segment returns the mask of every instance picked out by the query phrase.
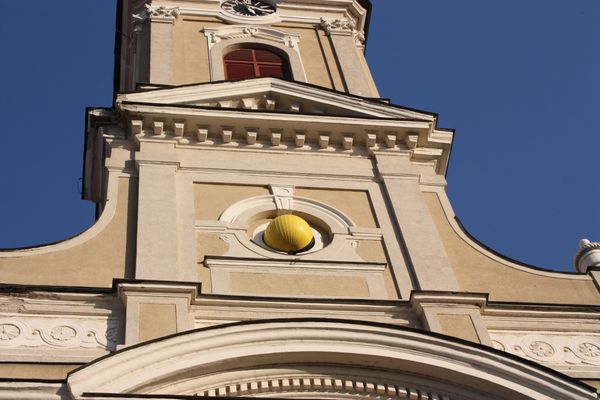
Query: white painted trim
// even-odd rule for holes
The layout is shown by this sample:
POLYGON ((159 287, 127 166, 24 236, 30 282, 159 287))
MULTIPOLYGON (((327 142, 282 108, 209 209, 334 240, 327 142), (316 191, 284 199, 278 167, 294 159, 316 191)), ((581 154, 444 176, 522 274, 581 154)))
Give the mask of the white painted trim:
POLYGON ((248 44, 254 45, 259 44, 277 49, 285 54, 294 81, 307 82, 306 74, 299 49, 300 36, 297 34, 283 31, 271 28, 252 26, 225 26, 218 28, 205 28, 204 33, 207 39, 209 54, 209 62, 211 77, 211 81, 221 81, 225 79, 225 73, 223 61, 227 49, 233 46, 248 44))
MULTIPOLYGON (((311 199, 300 197, 293 197, 293 204, 290 210, 301 211, 312 215, 326 223, 329 227, 332 233, 348 233, 350 228, 357 226, 350 218, 340 211, 326 204, 311 199)), ((223 221, 233 226, 246 226, 248 218, 262 210, 277 210, 276 196, 272 195, 266 195, 242 200, 228 207, 219 217, 219 221, 223 221)))
POLYGON ((433 381, 447 380, 448 376, 456 377, 455 385, 463 390, 470 387, 477 394, 476 387, 483 389, 492 397, 508 398, 512 392, 515 398, 591 400, 598 397, 594 391, 567 378, 518 359, 504 356, 487 348, 421 332, 335 320, 291 321, 266 321, 193 331, 125 350, 92 364, 69 375, 67 382, 74 399, 80 400, 83 392, 150 393, 160 380, 161 393, 170 392, 177 395, 180 380, 172 377, 185 376, 187 381, 190 371, 195 371, 197 378, 203 377, 207 390, 216 383, 219 374, 208 377, 201 372, 218 362, 220 371, 239 371, 240 359, 247 361, 246 370, 259 367, 251 364, 253 359, 262 365, 269 363, 283 367, 298 362, 300 358, 317 366, 335 362, 350 368, 379 369, 383 366, 389 373, 404 374, 427 371, 433 381), (304 356, 312 354, 309 360, 304 356))
POLYGON ((66 387, 66 383, 49 383, 35 382, 0 382, 0 400, 69 400, 65 392, 66 387))
MULTIPOLYGON (((212 294, 245 295, 250 293, 234 292, 231 283, 231 274, 241 272, 265 274, 278 274, 302 276, 306 274, 333 277, 347 277, 362 278, 367 286, 369 294, 366 298, 379 299, 389 299, 385 287, 384 276, 385 264, 361 263, 341 263, 306 262, 299 260, 247 260, 206 258, 205 264, 211 269, 212 294)), ((269 292, 250 294, 254 296, 274 297, 269 292)), ((320 295, 306 295, 302 296, 294 295, 294 297, 317 298, 326 296, 320 295)), ((346 295, 339 298, 365 298, 364 296, 356 296, 346 295)))
MULTIPOLYGON (((238 96, 242 97, 258 93, 267 93, 271 92, 277 95, 285 95, 298 97, 326 105, 340 107, 363 114, 371 115, 375 117, 408 118, 433 122, 436 118, 432 115, 372 101, 366 101, 362 98, 331 91, 316 87, 303 85, 275 78, 267 77, 233 82, 222 82, 211 84, 188 85, 179 87, 160 89, 142 92, 117 94, 117 104, 125 101, 152 102, 162 104, 185 103, 196 103, 213 99, 220 99, 238 96)), ((453 136, 450 132, 438 131, 436 137, 447 141, 446 137, 453 136)))

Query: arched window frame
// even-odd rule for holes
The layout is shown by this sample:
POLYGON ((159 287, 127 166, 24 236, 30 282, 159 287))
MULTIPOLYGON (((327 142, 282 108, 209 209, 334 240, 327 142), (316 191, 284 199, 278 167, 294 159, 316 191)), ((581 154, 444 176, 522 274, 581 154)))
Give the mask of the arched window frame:
POLYGON ((305 71, 300 54, 299 47, 300 36, 296 34, 270 28, 266 28, 253 26, 228 26, 219 28, 205 28, 204 33, 208 40, 209 63, 212 82, 225 80, 225 70, 223 60, 224 56, 230 48, 253 47, 262 47, 278 53, 283 54, 287 57, 289 69, 291 79, 301 82, 307 82, 305 71))

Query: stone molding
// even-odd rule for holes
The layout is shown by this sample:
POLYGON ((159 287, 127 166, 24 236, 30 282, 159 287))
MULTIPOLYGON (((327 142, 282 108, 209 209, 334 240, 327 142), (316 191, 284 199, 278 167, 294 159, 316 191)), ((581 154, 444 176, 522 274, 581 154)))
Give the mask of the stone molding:
MULTIPOLYGON (((406 148, 414 143, 411 136, 404 133, 408 130, 423 132, 429 129, 427 124, 406 122, 387 123, 374 120, 354 120, 324 117, 319 120, 327 131, 315 129, 301 131, 285 128, 281 130, 281 120, 264 119, 256 119, 259 114, 243 114, 239 111, 220 111, 216 110, 192 112, 188 109, 175 107, 161 110, 169 112, 156 119, 149 117, 144 120, 135 119, 131 121, 131 132, 141 132, 133 135, 137 145, 143 141, 175 141, 179 147, 192 148, 237 148, 241 151, 252 150, 361 154, 366 156, 375 151, 407 154, 417 164, 431 166, 439 174, 445 170, 447 157, 446 145, 442 143, 443 148, 406 148), (203 113, 203 122, 211 122, 212 118, 218 119, 227 118, 227 125, 206 125, 198 123, 203 113), (376 134, 369 130, 374 124, 387 125, 391 131, 381 131, 376 134), (174 123, 164 122, 165 117, 178 120, 178 128, 174 123), (178 129, 184 133, 179 137, 174 134, 178 129), (253 128, 258 123, 263 124, 262 128, 253 128)), ((300 126, 316 122, 314 116, 299 116, 295 118, 286 118, 285 126, 300 126)), ((152 106, 140 105, 127 105, 123 107, 134 114, 153 113, 152 106)))
POLYGON ((13 293, 0 296, 0 352, 2 361, 13 362, 38 362, 42 360, 46 362, 88 362, 115 350, 122 339, 122 309, 113 295, 95 294, 46 292, 36 291, 35 294, 27 293, 20 295, 13 293))
POLYGON ((266 27, 248 26, 237 26, 228 26, 217 28, 204 28, 203 31, 208 40, 209 50, 216 44, 224 40, 239 39, 247 39, 256 38, 276 42, 284 45, 292 49, 297 48, 300 40, 300 35, 266 27))
MULTIPOLYGON (((258 273, 264 275, 272 274, 277 276, 281 275, 300 276, 307 274, 314 276, 332 277, 338 279, 345 277, 358 278, 363 279, 368 291, 368 296, 358 296, 340 295, 339 298, 359 298, 388 299, 388 294, 385 287, 384 274, 386 264, 363 263, 355 263, 333 262, 329 263, 317 262, 310 262, 298 260, 291 261, 279 260, 280 261, 259 259, 253 260, 244 260, 221 258, 205 258, 205 264, 211 271, 212 293, 228 295, 247 295, 248 293, 234 291, 231 284, 231 276, 236 273, 258 273)), ((294 297, 325 297, 325 295, 315 295, 306 294, 302 295, 294 295, 294 297)), ((251 294, 265 297, 274 297, 267 292, 251 294)))
POLYGON ((347 35, 352 36, 358 46, 364 45, 365 40, 365 36, 364 32, 356 29, 357 27, 356 23, 352 20, 348 19, 329 19, 321 18, 320 25, 323 30, 329 35, 347 35))
POLYGON ((191 309, 193 315, 195 328, 203 328, 252 319, 256 315, 268 315, 273 318, 283 318, 292 319, 316 317, 334 316, 338 318, 362 321, 369 321, 415 328, 421 328, 420 322, 411 310, 409 303, 400 301, 386 302, 377 302, 357 300, 349 300, 333 302, 313 299, 293 299, 289 298, 276 300, 257 297, 227 297, 206 295, 196 298, 191 309), (223 314, 224 307, 230 311, 228 315, 223 314))
POLYGON ((26 348, 43 347, 50 347, 58 349, 69 348, 84 348, 99 349, 109 351, 114 350, 118 341, 118 320, 113 318, 93 320, 89 318, 81 319, 66 318, 61 316, 29 317, 0 315, 0 348, 5 349, 22 347, 26 348))
POLYGON ((202 371, 218 360, 220 368, 230 380, 236 378, 236 374, 253 369, 253 360, 262 365, 285 366, 299 363, 299 355, 312 354, 313 358, 303 360, 317 366, 325 366, 334 361, 336 365, 378 371, 380 377, 382 367, 390 374, 409 374, 426 371, 431 382, 445 383, 475 396, 480 391, 468 385, 478 381, 477 387, 487 389, 484 398, 510 398, 511 394, 533 398, 568 398, 573 400, 598 398, 594 390, 553 371, 509 357, 485 347, 422 332, 386 326, 346 321, 313 319, 309 320, 269 320, 229 325, 193 331, 129 348, 91 364, 70 374, 67 380, 70 392, 75 399, 83 399, 82 393, 129 393, 136 392, 151 393, 157 391, 175 394, 187 393, 190 389, 200 392, 214 388, 225 376, 217 374, 202 375, 202 371), (189 371, 198 371, 198 376, 190 380, 189 371), (195 379, 200 379, 204 388, 196 386, 195 379), (448 371, 452 371, 454 379, 448 381, 448 371), (246 362, 240 372, 240 360, 246 362))
POLYGON ((199 231, 219 233, 222 240, 229 244, 229 248, 223 257, 236 257, 251 258, 262 257, 277 260, 328 260, 340 265, 346 262, 365 262, 357 253, 355 240, 359 239, 370 240, 381 240, 383 234, 380 228, 358 228, 350 218, 340 211, 328 205, 315 200, 301 197, 285 197, 277 196, 275 190, 274 194, 254 197, 242 200, 230 206, 222 213, 217 222, 213 221, 199 220, 195 222, 195 229, 199 231), (315 249, 302 254, 292 255, 273 251, 262 246, 254 240, 249 239, 246 228, 255 216, 265 212, 278 213, 278 202, 293 207, 282 212, 292 210, 312 216, 317 221, 316 225, 327 226, 327 230, 330 237, 324 238, 323 248, 315 245, 315 249))
POLYGON ((124 346, 134 345, 140 341, 140 310, 141 304, 160 304, 173 305, 175 310, 176 318, 176 326, 177 332, 192 329, 193 325, 190 315, 190 307, 193 300, 197 297, 200 290, 200 284, 182 283, 175 284, 146 282, 128 283, 123 282, 119 284, 117 290, 118 296, 125 306, 126 312, 124 346))
POLYGON ((302 392, 308 396, 317 394, 335 393, 336 398, 373 398, 373 396, 383 396, 388 400, 404 399, 423 400, 453 400, 457 398, 444 394, 436 393, 428 389, 403 386, 396 382, 372 381, 352 377, 334 378, 330 376, 300 376, 251 380, 240 383, 208 389, 195 394, 204 397, 226 396, 233 397, 260 394, 266 394, 270 395, 277 394, 292 394, 296 392, 302 392))
POLYGON ((208 43, 209 57, 209 65, 211 77, 211 81, 221 81, 225 79, 225 72, 223 64, 223 59, 228 48, 235 45, 243 45, 249 42, 254 44, 259 43, 272 47, 280 52, 285 54, 289 64, 291 74, 293 79, 300 82, 307 82, 306 72, 302 60, 299 47, 300 35, 268 27, 264 27, 245 25, 235 25, 233 26, 225 26, 217 28, 204 28, 203 31, 206 37, 208 43))
POLYGON ((66 385, 65 383, 37 382, 16 381, 0 381, 0 400, 69 400, 69 396, 65 393, 66 385))
POLYGON ((168 7, 162 6, 154 7, 148 4, 144 4, 144 9, 140 12, 131 16, 135 26, 143 23, 146 21, 159 22, 174 23, 175 19, 180 15, 181 11, 179 7, 168 7))
POLYGON ((453 132, 436 129, 434 116, 302 85, 272 78, 259 78, 251 80, 157 90, 119 95, 117 102, 119 110, 133 115, 129 118, 137 122, 128 127, 134 136, 141 134, 140 138, 175 139, 182 145, 219 146, 223 145, 237 148, 332 152, 360 152, 367 154, 372 151, 406 152, 417 163, 434 167, 438 175, 443 175, 446 169, 453 136, 453 132), (137 116, 145 114, 144 120, 137 116))
POLYGON ((600 372, 600 334, 591 333, 583 334, 573 334, 557 332, 490 331, 490 335, 494 348, 528 359, 578 378, 596 378, 600 372))

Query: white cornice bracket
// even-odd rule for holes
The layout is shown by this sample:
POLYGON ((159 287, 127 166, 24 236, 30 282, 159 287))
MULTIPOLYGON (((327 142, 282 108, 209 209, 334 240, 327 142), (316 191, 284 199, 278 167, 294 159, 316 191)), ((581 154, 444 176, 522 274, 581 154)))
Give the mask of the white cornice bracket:
POLYGON ((179 7, 175 7, 169 8, 162 6, 154 7, 148 4, 144 4, 144 10, 137 14, 133 14, 132 17, 134 24, 140 24, 148 20, 152 21, 161 22, 166 22, 173 23, 177 17, 181 12, 179 7))

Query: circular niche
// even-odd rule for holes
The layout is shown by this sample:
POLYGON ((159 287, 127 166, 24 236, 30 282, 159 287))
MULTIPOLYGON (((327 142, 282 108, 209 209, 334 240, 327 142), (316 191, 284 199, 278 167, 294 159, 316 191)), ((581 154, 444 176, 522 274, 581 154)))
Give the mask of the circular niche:
POLYGON ((281 254, 294 255, 300 255, 312 253, 320 250, 327 246, 330 242, 331 235, 327 229, 327 225, 312 216, 299 212, 277 215, 276 211, 256 215, 250 223, 248 227, 248 234, 251 241, 257 245, 270 251, 281 254))

